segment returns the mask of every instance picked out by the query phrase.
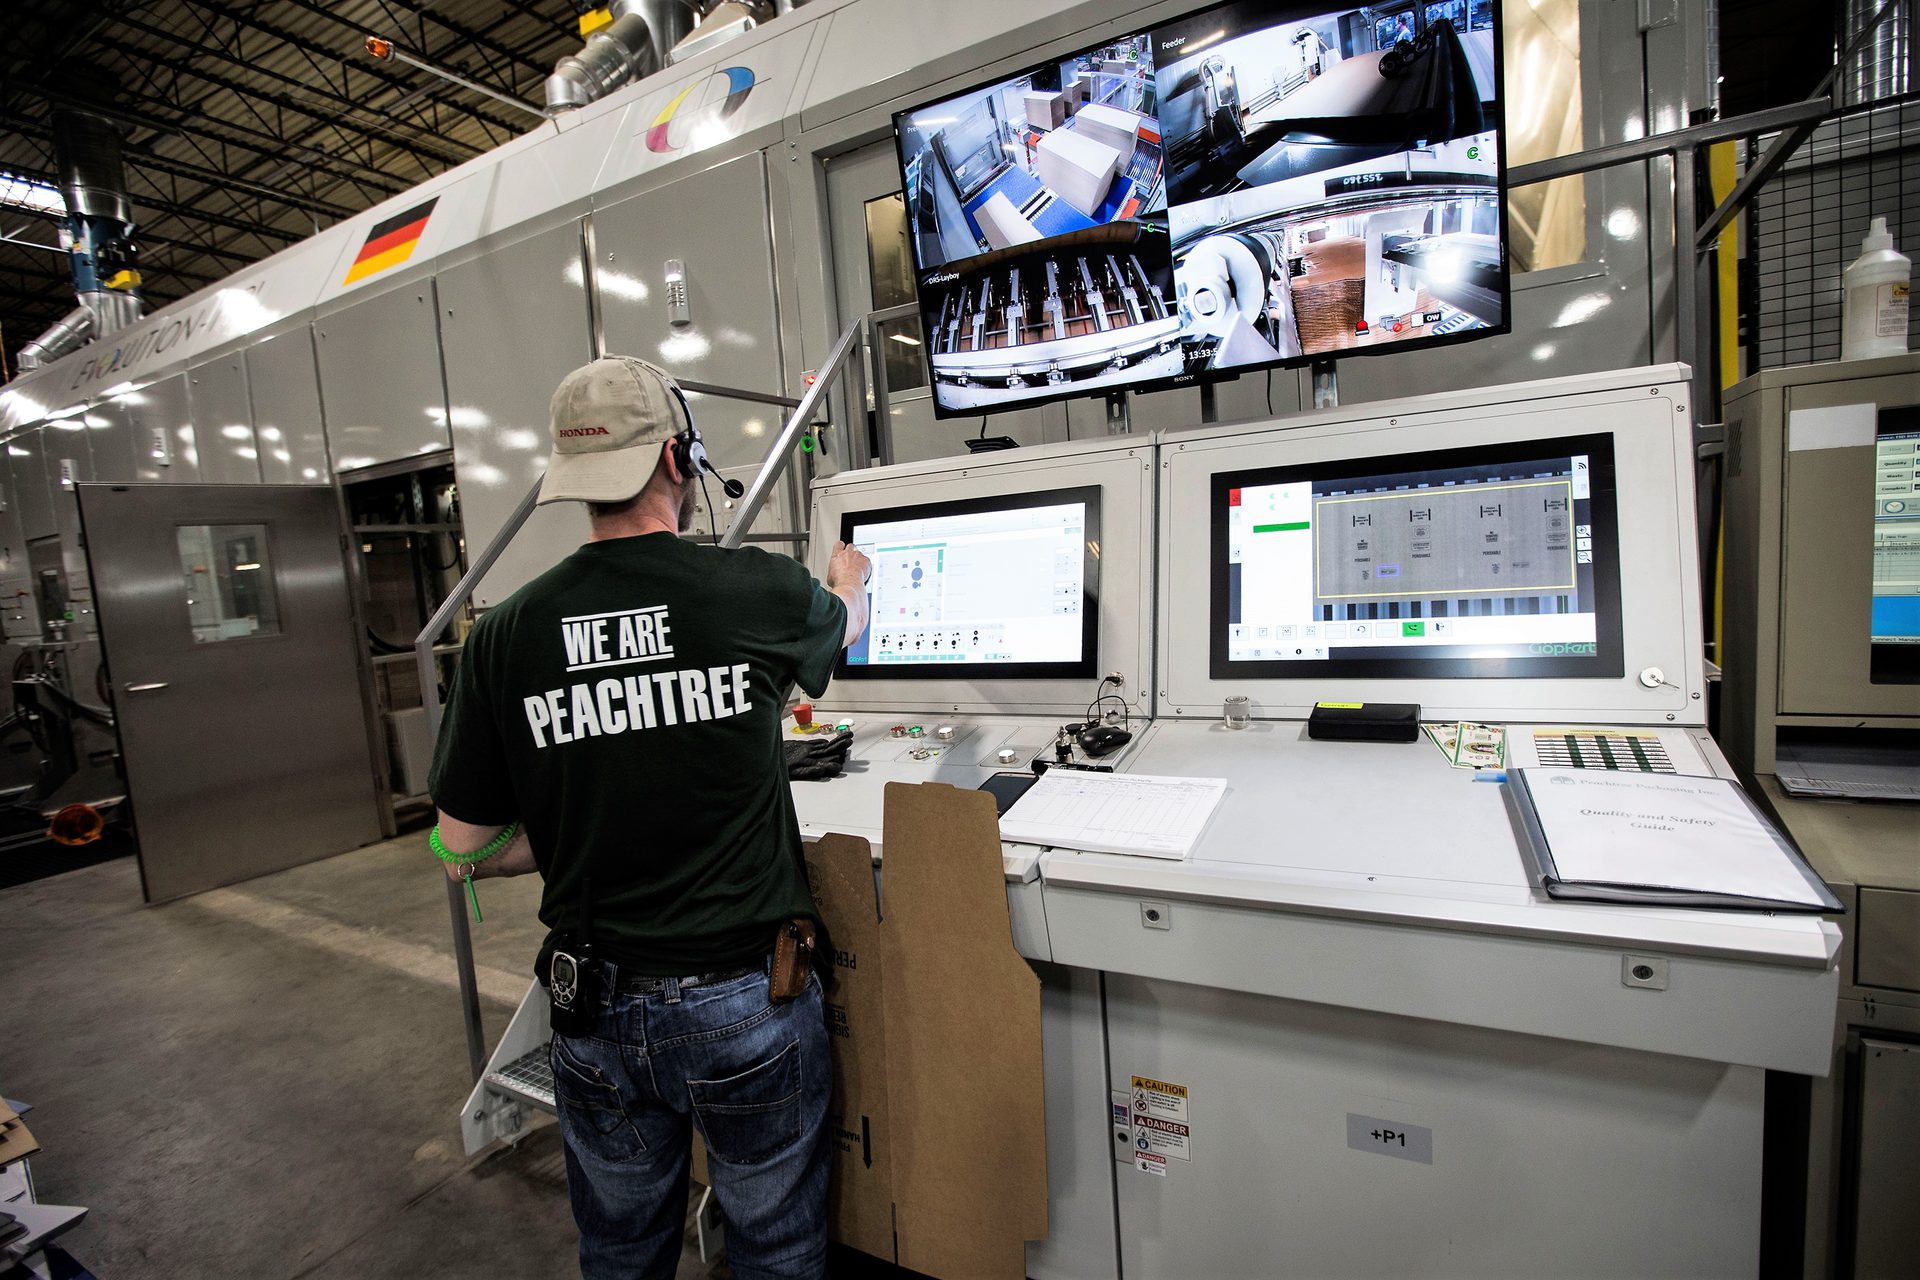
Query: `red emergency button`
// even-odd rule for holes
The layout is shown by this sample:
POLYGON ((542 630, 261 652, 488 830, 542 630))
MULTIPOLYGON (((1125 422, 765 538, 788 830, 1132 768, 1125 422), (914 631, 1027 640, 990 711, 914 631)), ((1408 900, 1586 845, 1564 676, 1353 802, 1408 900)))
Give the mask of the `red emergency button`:
POLYGON ((806 728, 811 726, 813 722, 813 709, 811 704, 807 702, 800 702, 793 710, 793 716, 797 727, 806 728))

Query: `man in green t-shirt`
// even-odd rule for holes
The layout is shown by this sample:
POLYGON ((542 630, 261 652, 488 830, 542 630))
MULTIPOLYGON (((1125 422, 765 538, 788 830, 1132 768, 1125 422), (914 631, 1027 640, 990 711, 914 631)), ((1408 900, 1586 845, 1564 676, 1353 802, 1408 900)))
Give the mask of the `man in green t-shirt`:
POLYGON ((794 560, 753 549, 725 550, 686 542, 698 472, 711 469, 679 387, 660 368, 631 357, 603 357, 567 376, 552 398, 553 451, 539 501, 588 503, 591 540, 483 616, 470 633, 449 696, 430 780, 441 848, 452 858, 504 844, 477 864, 449 863, 449 875, 542 875, 540 918, 551 930, 536 968, 556 997, 579 992, 580 1034, 555 1032, 550 1053, 584 1277, 673 1276, 682 1245, 692 1124, 702 1131, 736 1277, 820 1276, 824 1267, 830 1065, 818 980, 809 974, 796 997, 774 1000, 769 975, 776 934, 789 921, 815 918, 780 740, 785 697, 795 683, 816 697, 827 685, 839 650, 866 630, 868 560, 852 547, 836 546, 824 589, 794 560))

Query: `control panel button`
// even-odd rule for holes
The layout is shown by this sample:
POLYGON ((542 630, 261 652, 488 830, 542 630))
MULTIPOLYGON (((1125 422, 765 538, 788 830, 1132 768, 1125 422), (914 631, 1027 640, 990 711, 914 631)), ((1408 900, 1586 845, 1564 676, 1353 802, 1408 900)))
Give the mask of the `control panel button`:
POLYGON ((936 739, 943 742, 952 741, 955 737, 956 731, 953 725, 944 725, 936 728, 935 735, 936 739))
POLYGON ((920 725, 912 725, 907 728, 905 732, 907 737, 913 739, 919 739, 924 737, 925 733, 924 727, 920 725))
POLYGON ((996 760, 1003 765, 1010 765, 1016 763, 1019 758, 1019 754, 1016 750, 1009 748, 1004 748, 997 751, 996 760))

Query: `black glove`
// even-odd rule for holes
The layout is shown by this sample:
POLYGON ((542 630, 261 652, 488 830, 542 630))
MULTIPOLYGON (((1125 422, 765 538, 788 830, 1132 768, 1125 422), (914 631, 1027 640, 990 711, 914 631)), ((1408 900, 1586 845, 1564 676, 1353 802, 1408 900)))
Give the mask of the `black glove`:
POLYGON ((853 734, 850 730, 843 730, 830 736, 816 736, 805 741, 785 741, 783 748, 789 780, 827 780, 840 774, 850 752, 853 734))

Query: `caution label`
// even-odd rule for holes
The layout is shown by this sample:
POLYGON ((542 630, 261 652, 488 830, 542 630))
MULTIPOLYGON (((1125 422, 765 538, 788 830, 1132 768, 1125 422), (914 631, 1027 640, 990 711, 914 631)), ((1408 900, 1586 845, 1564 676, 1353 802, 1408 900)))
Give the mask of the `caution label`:
POLYGON ((1165 1177, 1167 1174, 1166 1158, 1157 1154, 1135 1151, 1135 1167, 1141 1171, 1165 1177))
POLYGON ((1134 1121, 1135 1149, 1185 1161, 1191 1160, 1189 1127, 1184 1124, 1160 1119, 1151 1115, 1138 1115, 1134 1121))
POLYGON ((1149 1116, 1183 1125, 1189 1122, 1189 1094, 1186 1086, 1134 1075, 1132 1079, 1132 1111, 1135 1117, 1149 1116))

